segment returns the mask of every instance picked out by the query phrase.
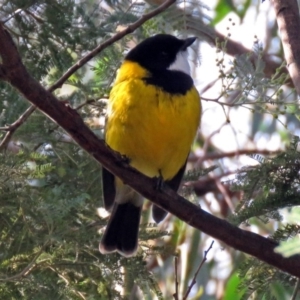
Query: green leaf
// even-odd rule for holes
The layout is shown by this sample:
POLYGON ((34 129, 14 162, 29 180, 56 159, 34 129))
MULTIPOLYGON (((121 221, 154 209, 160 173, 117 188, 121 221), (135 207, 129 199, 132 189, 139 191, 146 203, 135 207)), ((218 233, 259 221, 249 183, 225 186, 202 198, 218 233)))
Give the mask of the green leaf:
POLYGON ((274 298, 272 299, 286 299, 286 294, 287 290, 286 287, 281 284, 283 283, 277 282, 275 282, 270 285, 271 294, 274 298))
POLYGON ((216 14, 214 19, 212 20, 211 24, 214 25, 218 24, 221 21, 232 11, 236 12, 235 6, 231 0, 219 0, 216 6, 215 10, 216 14))
POLYGON ((251 0, 246 0, 243 4, 239 5, 238 9, 232 0, 228 0, 224 1, 225 0, 219 0, 219 1, 216 6, 215 10, 216 14, 214 19, 213 19, 211 24, 214 25, 218 24, 221 21, 231 12, 235 13, 239 16, 241 20, 243 20, 247 12, 249 7, 251 4, 251 0))
POLYGON ((287 218, 288 221, 291 222, 296 222, 294 223, 300 222, 300 207, 297 207, 293 208, 290 214, 287 218))
POLYGON ((237 300, 241 299, 241 298, 244 293, 244 291, 238 291, 238 285, 239 285, 241 280, 235 272, 229 279, 227 283, 223 300, 230 300, 234 299, 237 300))
POLYGON ((291 239, 290 240, 281 242, 279 246, 275 248, 275 252, 282 254, 285 257, 289 257, 293 255, 298 254, 300 253, 300 239, 297 237, 291 239))

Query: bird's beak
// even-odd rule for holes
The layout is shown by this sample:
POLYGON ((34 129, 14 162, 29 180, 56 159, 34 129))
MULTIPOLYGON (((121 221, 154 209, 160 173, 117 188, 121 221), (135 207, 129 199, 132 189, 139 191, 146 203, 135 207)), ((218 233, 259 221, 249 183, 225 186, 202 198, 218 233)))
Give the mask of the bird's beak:
POLYGON ((184 40, 184 44, 182 45, 181 50, 184 51, 190 46, 194 43, 197 38, 195 37, 191 37, 189 38, 188 38, 184 40))

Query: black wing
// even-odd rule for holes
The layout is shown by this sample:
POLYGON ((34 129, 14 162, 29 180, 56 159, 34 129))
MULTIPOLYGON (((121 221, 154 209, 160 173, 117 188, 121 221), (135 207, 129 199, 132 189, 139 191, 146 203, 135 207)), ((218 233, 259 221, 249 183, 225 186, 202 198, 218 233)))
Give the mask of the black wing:
MULTIPOLYGON (((177 173, 172 179, 165 182, 168 185, 175 191, 177 192, 177 191, 179 187, 186 168, 187 160, 186 160, 184 164, 177 173)), ((152 215, 155 222, 158 223, 162 221, 164 219, 168 212, 161 208, 155 205, 153 205, 152 208, 152 215)))
POLYGON ((104 205, 105 209, 109 211, 113 206, 116 192, 115 183, 115 176, 106 169, 103 166, 102 168, 102 189, 103 193, 104 205))

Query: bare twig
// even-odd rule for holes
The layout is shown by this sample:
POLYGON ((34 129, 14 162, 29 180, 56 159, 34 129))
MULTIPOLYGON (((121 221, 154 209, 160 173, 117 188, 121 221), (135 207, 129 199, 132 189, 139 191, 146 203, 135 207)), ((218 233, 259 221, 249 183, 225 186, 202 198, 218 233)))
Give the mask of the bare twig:
POLYGON ((2 21, 0 19, 0 23, 1 22, 4 24, 13 18, 18 14, 19 14, 24 10, 20 8, 14 11, 14 12, 9 15, 7 19, 2 21))
POLYGON ((95 103, 97 101, 94 99, 88 99, 82 103, 75 108, 75 110, 79 110, 83 107, 89 104, 95 103))
POLYGON ((270 155, 277 155, 281 152, 280 150, 272 151, 268 150, 252 149, 240 149, 242 150, 230 151, 232 152, 214 153, 207 153, 203 156, 201 157, 197 156, 193 156, 189 157, 189 162, 193 162, 197 161, 201 158, 201 162, 209 160, 213 160, 226 158, 238 156, 243 155, 253 155, 257 154, 269 156, 270 155))
POLYGON ((275 10, 278 27, 281 35, 281 39, 287 64, 288 70, 298 94, 300 97, 300 49, 299 32, 300 24, 299 9, 298 5, 297 0, 272 0, 271 2, 273 5, 275 10))
POLYGON ((36 14, 35 14, 28 9, 25 9, 24 12, 31 16, 34 20, 41 24, 41 23, 45 23, 45 20, 44 20, 36 14))
POLYGON ((35 106, 32 105, 12 124, 5 129, 6 130, 8 131, 3 139, 0 144, 0 151, 6 148, 11 138, 14 133, 27 119, 35 110, 35 106))
POLYGON ((179 300, 178 285, 179 285, 178 280, 178 258, 176 255, 174 260, 175 266, 175 294, 174 292, 173 296, 175 300, 179 300))
POLYGON ((30 263, 19 273, 10 277, 4 278, 0 278, 0 282, 4 282, 13 281, 17 280, 23 277, 24 276, 28 275, 28 273, 32 271, 36 266, 35 263, 38 258, 43 252, 45 248, 48 244, 49 243, 48 241, 44 243, 44 244, 41 248, 36 254, 30 263))
POLYGON ((193 279, 186 292, 183 298, 183 300, 186 300, 189 295, 190 292, 192 288, 196 283, 196 279, 202 267, 207 259, 207 255, 210 250, 212 249, 214 242, 213 240, 211 244, 209 247, 205 252, 204 250, 204 256, 197 270, 194 275, 193 279))
POLYGON ((297 299, 297 295, 299 291, 300 283, 300 278, 298 278, 296 282, 295 288, 294 289, 293 294, 290 300, 295 300, 297 299))

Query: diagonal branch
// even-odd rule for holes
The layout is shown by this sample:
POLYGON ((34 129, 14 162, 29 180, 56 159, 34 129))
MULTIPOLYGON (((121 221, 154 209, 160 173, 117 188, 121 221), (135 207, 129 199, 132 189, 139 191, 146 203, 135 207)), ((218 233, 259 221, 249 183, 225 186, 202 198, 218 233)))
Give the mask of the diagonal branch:
POLYGON ((31 105, 17 120, 5 129, 7 132, 4 137, 0 144, 0 151, 1 151, 6 148, 11 138, 14 133, 27 119, 35 110, 36 109, 34 105, 31 105))
POLYGON ((49 243, 49 241, 48 241, 44 243, 44 244, 41 248, 36 254, 33 258, 31 262, 19 273, 10 277, 4 278, 0 278, 0 282, 16 281, 25 276, 33 270, 36 266, 36 262, 40 255, 44 252, 45 248, 49 243))
MULTIPOLYGON (((274 248, 278 245, 275 241, 263 237, 255 233, 240 229, 233 225, 208 213, 180 196, 166 185, 161 190, 157 190, 157 179, 147 177, 128 165, 121 156, 110 149, 106 146, 104 141, 99 139, 84 123, 79 114, 73 109, 61 102, 53 95, 41 86, 28 72, 19 57, 18 63, 19 64, 11 65, 7 73, 6 80, 17 89, 34 105, 59 125, 85 150, 100 163, 106 168, 145 197, 160 207, 168 211, 190 225, 236 249, 251 255, 282 270, 300 278, 300 256, 298 255, 286 258, 274 252, 274 248)), ((18 53, 11 37, 7 33, 4 28, 0 24, 0 39, 2 47, 0 47, 0 54, 3 60, 7 55, 6 51, 9 50, 14 57, 18 57, 18 53)))
MULTIPOLYGON (((247 155, 251 157, 251 155, 260 155, 264 156, 277 155, 282 151, 278 150, 272 151, 264 149, 240 149, 235 151, 227 152, 221 152, 207 153, 203 156, 201 158, 201 162, 209 160, 214 160, 232 157, 237 157, 243 155, 247 155)), ((191 156, 188 161, 190 162, 194 162, 199 160, 201 156, 191 156)))

